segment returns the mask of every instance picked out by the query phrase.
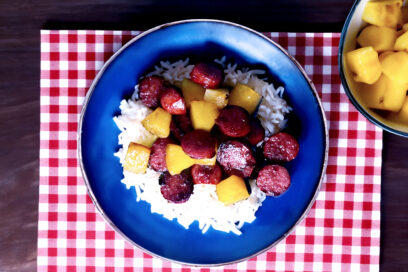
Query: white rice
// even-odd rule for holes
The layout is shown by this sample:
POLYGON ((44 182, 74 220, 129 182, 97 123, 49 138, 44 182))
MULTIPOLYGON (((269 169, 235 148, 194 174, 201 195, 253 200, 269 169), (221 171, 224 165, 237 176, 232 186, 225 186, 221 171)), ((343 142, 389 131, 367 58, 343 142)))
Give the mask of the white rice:
MULTIPOLYGON (((248 199, 226 206, 218 200, 214 185, 196 184, 190 198, 187 202, 178 204, 170 203, 162 197, 158 180, 161 174, 149 168, 144 174, 135 174, 127 171, 123 171, 124 177, 121 182, 125 184, 128 189, 135 188, 137 197, 136 201, 145 201, 151 204, 151 212, 161 214, 166 218, 170 220, 176 219, 178 223, 187 229, 194 221, 198 221, 199 227, 204 234, 211 227, 216 230, 233 233, 241 235, 240 229, 244 224, 254 222, 256 212, 267 196, 255 185, 255 180, 250 180, 251 194, 248 199)), ((224 84, 232 86, 238 83, 246 84, 262 95, 263 99, 258 111, 258 117, 266 130, 267 136, 280 131, 285 125, 284 115, 291 110, 286 101, 281 98, 284 91, 283 87, 276 88, 271 84, 257 77, 266 73, 260 70, 238 70, 236 65, 229 64, 225 65, 225 57, 215 61, 224 66, 226 74, 224 84)), ((122 100, 120 106, 121 114, 113 119, 121 132, 118 137, 118 141, 122 148, 115 154, 123 165, 128 146, 132 142, 140 143, 150 146, 156 138, 141 125, 141 121, 152 111, 138 100, 138 85, 130 100, 122 100)), ((178 85, 184 78, 188 78, 193 66, 189 64, 189 58, 172 63, 163 61, 149 75, 159 75, 172 84, 178 85)))

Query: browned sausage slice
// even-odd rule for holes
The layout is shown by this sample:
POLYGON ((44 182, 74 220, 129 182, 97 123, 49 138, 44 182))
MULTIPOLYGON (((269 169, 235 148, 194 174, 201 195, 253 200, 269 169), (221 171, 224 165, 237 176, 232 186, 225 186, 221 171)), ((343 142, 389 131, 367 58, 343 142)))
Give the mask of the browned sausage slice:
POLYGON ((181 115, 186 114, 186 106, 185 101, 182 95, 181 94, 175 87, 171 86, 166 86, 163 90, 161 95, 160 102, 162 106, 165 110, 171 114, 176 115, 181 115))
POLYGON ((193 191, 194 187, 193 181, 189 180, 188 175, 184 171, 180 174, 175 175, 171 175, 167 171, 163 175, 160 180, 161 186, 161 193, 165 199, 171 202, 176 203, 182 203, 187 201, 190 197, 193 191))
POLYGON ((184 135, 181 141, 181 146, 184 152, 193 158, 197 159, 212 158, 215 154, 215 149, 216 141, 213 135, 206 131, 202 130, 194 130, 184 135))
POLYGON ((222 133, 228 136, 233 137, 243 137, 247 135, 250 131, 250 120, 248 112, 244 109, 238 106, 227 106, 221 110, 219 115, 215 122, 219 128, 222 133))
POLYGON ((265 130, 261 124, 261 123, 258 118, 251 118, 250 123, 250 132, 247 136, 248 141, 253 145, 255 146, 256 145, 264 139, 265 135, 265 130))
POLYGON ((255 158, 249 146, 237 140, 230 140, 220 144, 217 154, 217 160, 223 168, 226 173, 230 175, 236 175, 242 177, 250 177, 253 170, 256 164, 255 158))
POLYGON ((139 84, 139 97, 140 99, 147 107, 154 108, 158 107, 161 93, 164 86, 164 79, 158 76, 150 76, 141 80, 139 84))
POLYGON ((290 184, 290 176, 287 170, 283 166, 277 165, 268 165, 263 167, 260 171, 256 180, 257 185, 266 195, 271 196, 277 196, 285 192, 289 188, 290 184))
POLYGON ((170 129, 176 139, 180 141, 185 134, 193 130, 192 123, 190 118, 188 114, 184 114, 182 115, 176 115, 172 116, 172 120, 171 122, 170 129))
POLYGON ((158 138, 154 143, 151 148, 151 152, 149 162, 150 167, 154 170, 160 172, 168 171, 167 170, 166 161, 165 162, 166 152, 166 148, 169 143, 174 143, 174 141, 170 138, 158 138))
POLYGON ((220 85, 223 80, 224 75, 223 72, 216 64, 212 63, 197 63, 194 67, 190 74, 191 80, 200 85, 206 88, 216 88, 220 85))
POLYGON ((287 162, 293 160, 297 155, 299 151, 299 145, 296 139, 292 136, 284 132, 280 132, 270 137, 265 143, 263 150, 264 156, 268 159, 274 161, 283 162, 287 162))
POLYGON ((216 164, 212 166, 202 165, 197 165, 197 164, 192 166, 191 171, 191 175, 194 183, 197 184, 217 184, 221 181, 222 175, 222 171, 221 167, 217 164, 216 164))

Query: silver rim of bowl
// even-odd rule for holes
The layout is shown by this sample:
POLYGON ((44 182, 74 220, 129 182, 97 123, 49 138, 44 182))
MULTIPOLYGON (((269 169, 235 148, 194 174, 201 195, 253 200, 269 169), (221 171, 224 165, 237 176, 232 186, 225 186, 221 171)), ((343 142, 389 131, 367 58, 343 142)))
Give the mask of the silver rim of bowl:
POLYGON ((344 25, 342 29, 339 45, 338 54, 338 64, 339 72, 342 84, 344 88, 345 92, 349 99, 357 110, 366 118, 372 123, 377 126, 387 131, 396 135, 401 136, 408 137, 408 133, 393 128, 385 124, 373 117, 370 113, 366 111, 366 109, 359 104, 354 96, 351 91, 346 79, 343 67, 343 54, 345 39, 348 31, 348 27, 356 9, 359 4, 360 4, 361 0, 357 0, 353 5, 347 17, 344 25))
POLYGON ((83 107, 81 111, 78 127, 78 136, 77 140, 78 146, 77 150, 81 172, 86 186, 88 194, 98 211, 102 216, 105 221, 112 229, 118 233, 127 241, 134 246, 155 257, 168 261, 184 265, 208 267, 220 266, 237 263, 247 260, 267 251, 275 246, 293 232, 297 225, 307 216, 317 197, 321 187, 327 167, 329 142, 327 124, 327 122, 321 101, 314 85, 302 67, 285 49, 263 34, 244 26, 232 22, 212 19, 191 19, 187 20, 176 21, 160 25, 150 29, 140 34, 129 41, 110 57, 108 61, 104 63, 103 67, 98 73, 91 85, 85 97, 83 107), (155 31, 176 25, 195 22, 208 22, 226 24, 246 30, 259 36, 271 43, 283 52, 297 67, 309 84, 312 90, 320 109, 323 121, 325 137, 325 147, 323 163, 321 170, 319 181, 314 194, 309 204, 294 225, 276 241, 267 247, 249 256, 239 259, 223 263, 209 264, 191 263, 170 259, 156 254, 144 248, 125 235, 109 218, 101 207, 94 194, 91 187, 86 173, 84 167, 82 155, 82 147, 81 140, 83 119, 90 99, 97 83, 111 62, 129 46, 141 38, 155 31))

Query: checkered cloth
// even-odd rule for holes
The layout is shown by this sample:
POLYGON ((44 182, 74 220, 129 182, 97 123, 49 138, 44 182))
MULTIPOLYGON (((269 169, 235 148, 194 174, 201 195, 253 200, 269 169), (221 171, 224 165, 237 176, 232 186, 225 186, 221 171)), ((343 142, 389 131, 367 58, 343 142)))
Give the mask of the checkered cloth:
MULTIPOLYGON (((38 231, 38 271, 138 271, 144 268, 148 270, 183 271, 198 270, 153 257, 132 246, 110 228, 97 212, 88 195, 80 172, 77 155, 77 129, 79 117, 85 94, 96 74, 106 60, 125 43, 141 32, 117 31, 72 31, 42 30, 41 35, 41 100, 39 216, 38 231)), ((203 271, 227 270, 231 271, 262 270, 269 269, 279 271, 377 271, 379 267, 381 161, 382 143, 382 131, 366 120, 349 102, 341 86, 337 65, 338 33, 265 33, 285 48, 299 61, 313 81, 320 95, 326 114, 330 131, 330 150, 326 177, 315 204, 309 214, 292 234, 271 250, 245 262, 216 268, 207 268, 203 271)))

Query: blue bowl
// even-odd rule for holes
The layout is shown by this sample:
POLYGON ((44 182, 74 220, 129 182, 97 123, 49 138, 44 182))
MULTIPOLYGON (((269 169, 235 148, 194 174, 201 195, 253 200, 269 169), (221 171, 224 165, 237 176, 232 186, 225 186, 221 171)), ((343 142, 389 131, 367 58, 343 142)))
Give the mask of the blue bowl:
POLYGON ((180 263, 200 266, 221 265, 245 260, 269 249, 285 238, 306 215, 313 204, 319 190, 326 167, 328 144, 326 121, 318 95, 308 77, 300 66, 285 50, 263 35, 250 29, 230 22, 211 20, 189 20, 162 25, 143 33, 129 42, 114 55, 104 66, 97 76, 86 97, 79 125, 79 155, 82 172, 89 194, 98 210, 110 226, 132 244, 142 249, 149 254, 180 263), (122 168, 118 159, 112 154, 119 149, 117 138, 119 131, 111 118, 120 113, 119 106, 121 100, 130 97, 139 78, 161 60, 175 60, 189 57, 193 60, 210 60, 225 56, 241 65, 266 69, 272 81, 285 87, 285 97, 293 109, 292 117, 300 147, 298 157, 287 166, 291 176, 292 184, 288 191, 279 197, 268 197, 256 213, 257 218, 253 223, 244 225, 241 236, 216 231, 210 228, 207 233, 202 234, 195 221, 187 231, 175 221, 170 221, 157 214, 152 214, 148 202, 136 202, 135 190, 126 190, 125 185, 120 182, 122 178, 122 168))
POLYGON ((405 124, 387 115, 379 113, 380 112, 369 108, 359 94, 359 90, 361 87, 361 83, 358 83, 353 80, 352 75, 346 64, 345 57, 346 53, 355 49, 357 37, 360 31, 368 24, 362 20, 362 15, 366 5, 369 0, 356 0, 346 20, 342 30, 339 46, 338 57, 338 62, 341 80, 345 91, 348 97, 357 110, 371 122, 385 130, 400 136, 408 137, 408 124, 405 124))

